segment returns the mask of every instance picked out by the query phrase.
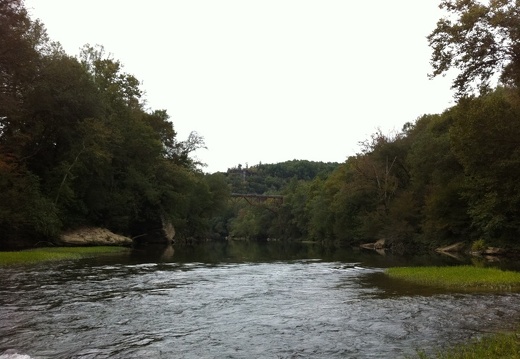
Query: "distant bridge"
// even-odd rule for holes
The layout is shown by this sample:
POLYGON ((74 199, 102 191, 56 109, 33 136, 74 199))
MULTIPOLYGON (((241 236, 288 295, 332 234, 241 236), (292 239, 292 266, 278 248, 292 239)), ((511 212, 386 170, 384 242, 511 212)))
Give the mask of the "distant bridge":
POLYGON ((232 193, 230 197, 237 199, 243 199, 251 205, 253 206, 257 205, 261 203, 278 205, 282 205, 284 201, 284 195, 266 195, 252 194, 248 194, 232 193))

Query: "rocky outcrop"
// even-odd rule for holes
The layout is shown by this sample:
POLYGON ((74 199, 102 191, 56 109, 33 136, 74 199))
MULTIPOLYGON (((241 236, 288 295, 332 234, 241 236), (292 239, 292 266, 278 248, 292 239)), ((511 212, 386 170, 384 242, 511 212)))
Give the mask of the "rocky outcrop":
POLYGON ((498 261, 501 257, 508 256, 514 256, 516 251, 509 251, 502 248, 496 247, 484 247, 478 250, 474 250, 471 248, 467 248, 470 246, 462 242, 458 242, 448 246, 437 248, 436 251, 441 254, 446 255, 459 259, 464 259, 461 255, 469 255, 483 258, 489 261, 498 261))
POLYGON ((486 260, 492 262, 500 261, 502 256, 503 257, 509 254, 505 249, 497 247, 487 247, 479 251, 471 251, 470 254, 477 257, 482 257, 486 260))
POLYGON ((487 255, 504 255, 506 254, 506 250, 502 248, 496 247, 487 247, 482 253, 482 254, 487 255))
POLYGON ((60 238, 60 244, 72 246, 129 246, 133 245, 133 239, 113 233, 107 229, 95 227, 85 227, 63 233, 60 238))
POLYGON ((165 238, 168 242, 173 242, 175 235, 176 234, 175 229, 171 221, 167 220, 163 217, 161 218, 162 226, 162 232, 165 238))
POLYGON ((132 232, 135 233, 133 239, 139 244, 170 244, 174 242, 174 238, 176 233, 173 225, 171 221, 170 221, 163 216, 155 220, 142 223, 135 223, 132 232))
POLYGON ((443 253, 458 253, 463 252, 466 246, 464 242, 458 242, 454 244, 448 246, 442 247, 435 249, 436 252, 443 253))
POLYGON ((381 250, 382 250, 386 248, 386 241, 385 239, 381 239, 373 243, 368 243, 362 244, 359 246, 366 249, 381 250))

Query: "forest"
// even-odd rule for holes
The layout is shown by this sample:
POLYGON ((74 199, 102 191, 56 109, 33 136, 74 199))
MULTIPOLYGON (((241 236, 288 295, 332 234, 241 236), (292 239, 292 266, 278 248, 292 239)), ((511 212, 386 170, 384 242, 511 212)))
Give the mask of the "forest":
MULTIPOLYGON (((439 246, 461 241, 471 242, 479 239, 501 246, 515 246, 520 226, 520 186, 518 180, 520 173, 520 98, 516 89, 498 88, 485 95, 464 100, 441 114, 423 116, 412 123, 406 123, 400 132, 391 134, 376 133, 369 139, 361 143, 361 152, 336 165, 309 180, 291 174, 279 192, 284 195, 284 203, 274 212, 265 210, 263 206, 254 207, 238 202, 237 215, 231 219, 231 234, 241 237, 292 239, 302 239, 348 245, 356 245, 384 238, 390 246, 403 250, 432 249, 439 246)), ((243 181, 251 179, 252 187, 259 187, 253 173, 261 168, 253 167, 247 171, 243 181)), ((267 173, 263 182, 270 183, 274 182, 267 173)), ((227 171, 231 180, 235 175, 234 171, 227 171)))
POLYGON ((226 185, 218 176, 204 175, 189 154, 205 144, 203 137, 194 132, 185 140, 179 140, 165 110, 147 110, 139 81, 132 75, 124 72, 122 64, 105 53, 103 47, 85 45, 78 57, 68 56, 58 43, 48 38, 43 24, 28 17, 23 1, 0 0, 0 153, 0 246, 8 247, 23 243, 53 242, 63 230, 85 226, 100 226, 128 236, 136 236, 155 228, 164 220, 172 221, 179 237, 202 237, 209 219, 227 199, 226 185))
POLYGON ((204 147, 204 137, 194 132, 186 139, 179 139, 167 111, 147 109, 137 78, 124 72, 122 63, 106 54, 101 46, 85 45, 78 57, 67 55, 58 43, 48 39, 43 23, 29 18, 22 0, 0 0, 0 247, 7 248, 21 244, 30 245, 43 241, 52 243, 64 230, 84 226, 100 226, 131 237, 150 231, 166 219, 174 225, 178 242, 235 239, 294 241, 314 241, 350 247, 383 238, 396 251, 426 250, 454 242, 483 240, 491 245, 516 248, 520 230, 520 30, 520 3, 511 1, 497 0, 484 5, 478 1, 442 1, 440 6, 451 16, 441 19, 427 39, 432 50, 432 77, 441 76, 450 71, 458 71, 453 86, 456 105, 439 114, 425 114, 416 119, 403 119, 402 130, 392 133, 375 132, 369 139, 360 139, 359 152, 339 164, 294 160, 276 164, 240 165, 223 173, 206 174, 192 157, 193 150, 204 147), (232 193, 267 195, 283 195, 283 203, 264 202, 255 204, 231 197, 232 193))

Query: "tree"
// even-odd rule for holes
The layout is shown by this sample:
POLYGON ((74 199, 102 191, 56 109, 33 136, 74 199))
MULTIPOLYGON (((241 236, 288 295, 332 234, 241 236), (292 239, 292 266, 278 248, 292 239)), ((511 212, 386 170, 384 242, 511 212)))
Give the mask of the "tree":
POLYGON ((192 170, 196 170, 197 166, 204 166, 204 164, 197 160, 191 157, 194 152, 199 149, 207 149, 203 136, 199 135, 196 131, 191 131, 187 139, 187 140, 176 143, 176 145, 172 152, 168 154, 174 162, 187 168, 192 170))
POLYGON ((128 235, 152 234, 165 223, 173 223, 181 236, 206 237, 210 215, 227 200, 227 187, 222 179, 206 178, 196 167, 200 164, 189 156, 199 148, 204 148, 204 138, 193 131, 185 142, 177 141, 173 125, 165 110, 147 112, 141 99, 140 82, 133 76, 124 72, 120 62, 105 55, 103 47, 85 46, 79 59, 67 55, 58 43, 49 42, 42 24, 29 18, 22 0, 0 0, 0 234, 0 245, 20 239, 27 245, 32 241, 53 241, 62 230, 84 225, 97 225, 128 235))
POLYGON ((59 232, 61 228, 61 223, 55 206, 51 201, 43 196, 39 188, 38 177, 31 174, 24 168, 4 157, 0 153, 0 231, 2 235, 0 239, 0 249, 5 246, 9 248, 21 246, 24 239, 29 238, 35 242, 55 237, 59 232))
POLYGON ((466 180, 466 196, 469 206, 469 211, 473 224, 479 235, 484 236, 488 239, 503 238, 509 240, 518 238, 520 225, 520 193, 518 183, 520 172, 520 99, 508 89, 500 88, 488 95, 463 101, 453 111, 457 121, 450 133, 453 150, 458 159, 463 166, 466 180))
POLYGON ((40 66, 41 55, 38 50, 48 41, 42 24, 30 20, 21 0, 0 0, 0 149, 18 157, 19 143, 25 139, 18 132, 25 119, 25 96, 27 91, 32 88, 40 66))
POLYGON ((467 238, 470 230, 470 221, 467 211, 467 202, 462 195, 464 188, 464 175, 462 166, 456 158, 451 148, 450 134, 455 120, 452 114, 453 111, 447 110, 441 115, 425 115, 418 119, 414 126, 409 129, 408 137, 413 138, 411 148, 407 158, 407 163, 410 170, 412 191, 421 230, 421 237, 427 245, 436 245, 457 242, 462 238, 467 238))
POLYGON ((448 15, 438 21, 437 26, 428 37, 429 44, 433 50, 431 61, 433 69, 432 77, 444 74, 450 69, 455 68, 461 71, 454 80, 452 88, 456 89, 456 97, 463 97, 477 92, 482 94, 489 91, 491 82, 498 76, 503 85, 518 87, 520 83, 520 0, 490 0, 487 5, 475 0, 443 0, 439 7, 447 11, 448 15))
POLYGON ((22 0, 0 0, 0 230, 1 234, 0 245, 19 246, 22 240, 28 238, 36 242, 40 240, 55 237, 61 228, 61 223, 54 203, 46 197, 40 187, 41 181, 26 165, 24 149, 26 143, 32 141, 32 131, 38 131, 30 121, 28 114, 27 94, 34 86, 41 69, 42 54, 46 48, 48 40, 43 26, 38 22, 30 21, 22 0))
POLYGON ((74 58, 62 53, 54 53, 53 55, 42 58, 39 73, 30 90, 26 92, 25 99, 27 116, 16 130, 18 143, 24 142, 23 155, 32 171, 41 176, 67 156, 69 151, 81 141, 81 135, 78 131, 81 124, 86 118, 97 118, 100 114, 99 97, 87 74, 78 61, 74 58), (24 138, 24 141, 20 141, 20 137, 24 138))
POLYGON ((41 24, 30 20, 21 0, 0 0, 0 134, 5 131, 5 126, 15 119, 20 110, 23 99, 23 90, 29 87, 37 71, 37 67, 40 57, 38 49, 47 39, 45 32, 41 24))

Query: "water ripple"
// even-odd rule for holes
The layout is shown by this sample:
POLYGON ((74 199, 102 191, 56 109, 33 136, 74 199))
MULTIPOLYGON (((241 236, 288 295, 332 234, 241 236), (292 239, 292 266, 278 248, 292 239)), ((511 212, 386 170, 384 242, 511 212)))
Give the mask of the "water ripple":
POLYGON ((402 357, 415 354, 415 348, 430 349, 438 347, 449 337, 453 342, 466 340, 503 325, 504 321, 516 318, 520 297, 516 294, 475 294, 431 293, 427 295, 412 295, 379 285, 382 269, 364 266, 360 263, 325 262, 316 260, 286 262, 226 264, 179 263, 110 265, 77 267, 64 265, 53 269, 34 271, 25 276, 19 269, 7 269, 0 290, 0 352, 12 347, 34 358, 245 358, 361 358, 402 357))

